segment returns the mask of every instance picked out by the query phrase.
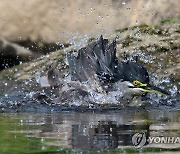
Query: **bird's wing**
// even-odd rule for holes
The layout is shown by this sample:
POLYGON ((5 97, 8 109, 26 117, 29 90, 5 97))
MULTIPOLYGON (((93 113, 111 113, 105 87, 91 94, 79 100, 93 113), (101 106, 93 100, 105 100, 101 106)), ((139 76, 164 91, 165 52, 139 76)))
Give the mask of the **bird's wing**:
POLYGON ((81 82, 90 80, 91 81, 97 80, 97 77, 102 83, 102 81, 105 83, 109 82, 113 82, 114 79, 117 75, 117 68, 118 62, 116 56, 116 43, 114 40, 113 42, 109 44, 109 41, 101 36, 99 40, 90 44, 84 48, 83 48, 78 51, 78 55, 76 58, 74 55, 70 54, 67 56, 71 73, 72 79, 81 81, 81 82))
POLYGON ((127 60, 128 61, 123 61, 119 62, 116 56, 116 40, 111 43, 106 39, 105 39, 101 36, 99 40, 92 43, 85 47, 80 49, 78 52, 78 56, 76 58, 73 54, 68 54, 68 59, 72 80, 76 80, 82 82, 86 81, 90 81, 94 83, 98 83, 100 85, 105 85, 107 84, 116 82, 120 80, 129 81, 138 80, 143 83, 149 83, 149 76, 147 70, 140 64, 136 62, 127 60))

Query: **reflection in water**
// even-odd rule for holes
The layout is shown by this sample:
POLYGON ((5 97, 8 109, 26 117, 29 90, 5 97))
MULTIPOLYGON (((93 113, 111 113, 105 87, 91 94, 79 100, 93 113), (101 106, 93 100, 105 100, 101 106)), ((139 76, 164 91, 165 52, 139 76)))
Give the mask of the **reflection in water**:
POLYGON ((146 137, 148 137, 149 133, 149 125, 138 125, 134 124, 122 125, 118 125, 114 122, 110 121, 106 122, 107 121, 100 121, 97 126, 91 126, 91 127, 84 125, 73 125, 72 128, 72 145, 74 148, 87 149, 108 149, 117 148, 119 145, 124 146, 133 146, 132 143, 132 136, 138 131, 142 131, 146 133, 146 137))
MULTIPOLYGON (((6 134, 11 133, 17 136, 17 134, 23 134, 24 140, 27 139, 27 148, 31 151, 32 149, 41 150, 46 149, 49 147, 64 147, 76 149, 87 150, 96 150, 109 149, 122 148, 129 147, 134 148, 132 141, 132 136, 137 132, 145 132, 147 138, 150 136, 169 136, 173 136, 177 137, 180 133, 180 126, 179 124, 180 120, 179 116, 179 112, 118 112, 114 113, 65 113, 43 114, 0 114, 0 125, 3 126, 8 123, 12 125, 5 129, 0 131, 0 143, 7 144, 5 139, 7 139, 7 135, 3 137, 3 130, 6 134), (37 143, 38 142, 39 146, 31 146, 37 143)), ((157 145, 162 148, 174 148, 174 145, 157 145)), ((146 142, 146 144, 143 148, 150 146, 146 142)), ((13 142, 11 146, 14 146, 13 142)), ((18 138, 16 138, 17 143, 18 138)), ((157 146, 155 145, 151 145, 151 146, 157 146)), ((20 137, 19 140, 22 140, 20 137)), ((22 146, 22 143, 19 145, 22 146)), ((0 150, 2 150, 1 146, 0 150)))

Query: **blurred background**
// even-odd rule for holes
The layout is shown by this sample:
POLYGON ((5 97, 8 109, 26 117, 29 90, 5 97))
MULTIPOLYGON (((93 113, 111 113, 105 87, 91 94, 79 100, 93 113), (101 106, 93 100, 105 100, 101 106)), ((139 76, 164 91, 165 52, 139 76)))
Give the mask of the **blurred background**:
POLYGON ((29 1, 25 0, 0 0, 0 70, 31 60, 40 56, 69 46, 74 44, 80 48, 84 45, 82 40, 97 38, 102 34, 105 38, 109 38, 109 36, 115 32, 115 30, 143 24, 157 25, 163 20, 169 18, 180 18, 180 5, 179 0, 90 0, 86 1, 82 0, 50 0, 33 0, 29 1))
POLYGON ((125 27, 132 26, 138 24, 144 23, 151 24, 157 24, 161 20, 168 17, 180 17, 180 4, 179 0, 90 0, 86 1, 82 0, 65 0, 33 0, 29 1, 25 0, 0 0, 0 35, 6 39, 11 41, 24 40, 28 39, 32 41, 42 40, 46 42, 68 42, 70 38, 79 35, 87 35, 91 37, 98 37, 100 34, 107 35, 111 34, 115 29, 125 27))

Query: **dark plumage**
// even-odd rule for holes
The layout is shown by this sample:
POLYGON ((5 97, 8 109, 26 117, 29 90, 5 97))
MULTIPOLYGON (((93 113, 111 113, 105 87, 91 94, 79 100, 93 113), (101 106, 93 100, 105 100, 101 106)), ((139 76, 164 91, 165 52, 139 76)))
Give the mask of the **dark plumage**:
MULTIPOLYGON (((101 36, 99 40, 91 43, 85 47, 78 50, 78 55, 76 56, 72 53, 68 53, 67 57, 69 65, 71 77, 70 81, 60 78, 58 71, 53 67, 51 67, 48 73, 48 82, 53 88, 59 99, 57 100, 63 102, 68 101, 83 100, 83 102, 87 102, 99 99, 100 96, 96 98, 97 93, 106 94, 113 97, 115 101, 120 101, 121 103, 132 102, 136 104, 141 96, 149 92, 152 92, 160 94, 167 94, 165 91, 149 84, 149 76, 147 70, 140 64, 136 60, 131 61, 126 59, 121 61, 116 57, 116 42, 115 40, 110 43, 107 39, 105 39, 101 36)), ((107 100, 103 99, 102 101, 107 100)))
POLYGON ((102 84, 110 83, 114 83, 120 80, 134 82, 132 81, 137 80, 143 83, 149 83, 149 76, 147 70, 141 65, 136 62, 132 61, 119 61, 117 57, 116 56, 116 43, 115 39, 111 44, 107 39, 103 39, 102 35, 99 40, 90 44, 87 46, 83 48, 78 51, 78 56, 76 57, 72 54, 68 54, 67 56, 70 68, 71 76, 72 76, 72 80, 83 82, 88 81, 94 82, 98 80, 99 83, 102 84))

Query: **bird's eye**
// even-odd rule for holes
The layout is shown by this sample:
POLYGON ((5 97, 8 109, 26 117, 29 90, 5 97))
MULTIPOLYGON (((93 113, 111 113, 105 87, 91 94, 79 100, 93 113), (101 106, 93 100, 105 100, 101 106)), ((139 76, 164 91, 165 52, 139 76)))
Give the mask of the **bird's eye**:
POLYGON ((133 83, 136 87, 138 85, 138 81, 136 79, 134 82, 133 80, 133 83))

